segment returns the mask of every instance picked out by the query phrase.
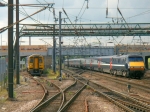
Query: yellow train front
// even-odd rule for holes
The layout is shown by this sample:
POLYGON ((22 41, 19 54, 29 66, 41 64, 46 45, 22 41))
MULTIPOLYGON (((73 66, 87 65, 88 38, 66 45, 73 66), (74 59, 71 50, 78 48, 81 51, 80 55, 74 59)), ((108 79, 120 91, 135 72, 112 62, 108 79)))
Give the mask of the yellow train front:
POLYGON ((41 75, 43 73, 44 69, 44 57, 42 55, 32 54, 34 55, 30 55, 28 58, 27 63, 27 70, 30 74, 34 76, 35 75, 41 75))
POLYGON ((134 77, 139 77, 140 78, 144 76, 145 71, 145 67, 144 62, 142 56, 132 56, 132 55, 128 57, 128 63, 127 67, 128 65, 129 76, 134 77))

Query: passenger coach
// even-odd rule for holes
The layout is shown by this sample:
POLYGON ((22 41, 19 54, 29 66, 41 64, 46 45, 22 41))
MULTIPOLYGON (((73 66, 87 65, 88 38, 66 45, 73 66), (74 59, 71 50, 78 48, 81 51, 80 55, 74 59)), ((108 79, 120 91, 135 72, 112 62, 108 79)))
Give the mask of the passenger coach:
MULTIPOLYGON (((118 55, 108 56, 94 57, 78 59, 69 59, 69 66, 82 68, 87 69, 94 70, 102 72, 110 73, 111 75, 115 75, 115 76, 119 75, 127 77, 140 78, 144 76, 145 71, 145 67, 143 57, 139 55, 132 55, 128 54, 130 55, 118 55)), ((67 67, 67 60, 65 60, 65 64, 67 67)))

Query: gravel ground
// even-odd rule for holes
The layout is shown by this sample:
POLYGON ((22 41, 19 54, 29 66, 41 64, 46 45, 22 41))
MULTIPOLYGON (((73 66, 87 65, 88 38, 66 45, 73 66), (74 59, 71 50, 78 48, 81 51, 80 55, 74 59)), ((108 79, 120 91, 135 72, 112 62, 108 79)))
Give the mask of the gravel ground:
MULTIPOLYGON (((113 90, 115 90, 129 95, 137 97, 140 96, 138 97, 144 98, 150 101, 150 94, 147 92, 139 90, 141 89, 132 88, 132 84, 131 87, 130 93, 129 91, 128 93, 127 85, 117 84, 119 83, 109 81, 109 80, 106 79, 108 78, 100 77, 98 78, 97 76, 93 75, 90 75, 90 74, 86 72, 87 73, 85 73, 81 75, 85 77, 90 80, 91 80, 96 83, 103 85, 112 89, 113 90)), ((145 85, 150 86, 150 84, 146 84, 143 82, 147 82, 147 80, 150 75, 150 74, 146 74, 146 75, 143 80, 134 79, 130 79, 130 81, 128 78, 124 78, 118 77, 116 77, 121 79, 119 80, 129 80, 127 81, 132 82, 145 85)), ((94 72, 92 73, 94 74, 94 72)), ((108 75, 107 73, 106 75, 108 75)))
POLYGON ((1 112, 29 112, 29 110, 33 108, 40 101, 42 97, 44 92, 41 86, 36 83, 35 82, 33 79, 29 79, 29 77, 25 83, 25 80, 21 80, 20 82, 21 84, 17 86, 14 90, 14 101, 11 101, 7 99, 8 95, 7 92, 3 92, 5 93, 1 96, 0 97, 0 108, 1 112))
MULTIPOLYGON (((6 99, 8 95, 7 92, 3 92, 5 93, 0 96, 0 112, 30 112, 28 111, 32 108, 39 102, 43 95, 43 90, 40 85, 37 85, 33 80, 29 79, 25 82, 24 78, 23 78, 21 79, 20 80, 21 84, 16 87, 14 91, 15 101, 5 100, 6 99)), ((101 97, 99 97, 90 90, 89 89, 85 89, 87 90, 82 91, 81 96, 79 96, 72 106, 69 108, 68 112, 81 112, 85 111, 85 107, 84 105, 85 99, 87 100, 89 107, 89 112, 122 112, 122 110, 107 100, 101 97)), ((106 86, 118 91, 129 94, 127 91, 127 88, 120 85, 118 85, 112 82, 110 82, 101 78, 102 79, 96 80, 94 80, 98 83, 104 84, 106 86)), ((62 89, 64 89, 75 81, 70 78, 66 78, 64 81, 64 79, 61 81, 55 80, 51 80, 56 84, 62 89)), ((147 98, 149 98, 150 96, 149 94, 141 92, 141 91, 133 89, 130 94, 133 94, 141 96, 147 98)), ((150 79, 150 73, 148 72, 143 80, 130 80, 133 82, 137 82, 142 84, 148 79, 150 79), (149 78, 146 78, 147 77, 149 78)), ((93 78, 93 77, 89 75, 88 74, 82 74, 91 79, 93 78)), ((146 84, 149 85, 150 85, 150 84, 146 84)))
POLYGON ((67 112, 85 112, 86 108, 85 103, 86 101, 88 105, 88 111, 91 112, 124 112, 123 110, 118 107, 114 104, 112 103, 108 100, 99 95, 92 90, 87 88, 85 89, 84 89, 75 101, 69 108, 67 112))

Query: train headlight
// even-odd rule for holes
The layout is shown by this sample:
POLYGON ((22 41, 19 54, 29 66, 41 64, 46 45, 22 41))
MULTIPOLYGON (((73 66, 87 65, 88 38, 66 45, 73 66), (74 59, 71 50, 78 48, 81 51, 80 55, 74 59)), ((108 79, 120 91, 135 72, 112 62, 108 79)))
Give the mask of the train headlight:
POLYGON ((144 68, 142 65, 141 68, 144 68))

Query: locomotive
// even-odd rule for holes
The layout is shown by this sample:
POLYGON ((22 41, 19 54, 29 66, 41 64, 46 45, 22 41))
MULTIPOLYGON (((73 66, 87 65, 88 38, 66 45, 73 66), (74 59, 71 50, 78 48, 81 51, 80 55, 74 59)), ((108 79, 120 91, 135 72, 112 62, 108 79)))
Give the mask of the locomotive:
POLYGON ((85 69, 94 70, 96 71, 108 73, 115 76, 120 75, 126 77, 135 78, 139 78, 139 79, 143 77, 145 72, 145 67, 143 57, 140 55, 135 55, 130 54, 126 55, 118 55, 108 56, 92 57, 76 59, 73 59, 65 60, 64 65, 67 66, 81 68, 85 69))
POLYGON ((28 72, 32 75, 41 75, 43 73, 44 69, 44 57, 42 55, 34 54, 32 55, 30 55, 27 59, 27 72, 28 72))

